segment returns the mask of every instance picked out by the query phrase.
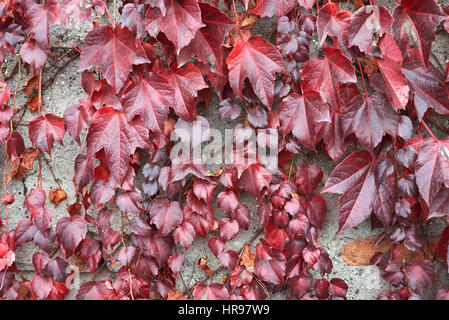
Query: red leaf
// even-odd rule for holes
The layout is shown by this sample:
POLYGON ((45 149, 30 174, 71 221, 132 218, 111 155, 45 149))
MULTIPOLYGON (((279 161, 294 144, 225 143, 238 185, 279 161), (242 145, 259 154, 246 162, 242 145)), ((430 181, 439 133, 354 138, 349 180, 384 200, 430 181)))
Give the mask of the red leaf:
POLYGON ((428 108, 432 108, 439 113, 445 115, 449 115, 449 97, 448 93, 449 87, 445 82, 445 78, 443 74, 431 64, 429 65, 428 69, 422 67, 414 60, 406 60, 403 66, 402 71, 408 80, 413 93, 413 99, 418 117, 421 121, 428 108))
POLYGON ((213 254, 217 257, 222 253, 223 253, 226 248, 226 242, 223 238, 219 238, 213 237, 209 239, 208 244, 209 247, 213 254))
POLYGON ((239 230, 239 225, 237 221, 228 218, 224 218, 220 220, 219 225, 220 236, 225 240, 227 241, 233 239, 237 234, 239 230))
POLYGON ((228 290, 224 285, 216 283, 213 283, 209 285, 201 284, 197 284, 194 289, 193 291, 193 295, 195 300, 228 300, 229 298, 229 294, 228 290))
POLYGON ((42 49, 37 43, 34 39, 30 39, 23 44, 20 50, 20 55, 24 62, 28 63, 36 71, 40 70, 45 64, 48 59, 49 55, 48 49, 42 49))
POLYGON ((91 272, 95 272, 99 263, 101 259, 100 243, 96 240, 87 238, 82 240, 77 249, 77 252, 79 257, 91 272))
POLYGON ((351 12, 345 11, 340 11, 338 5, 330 2, 324 6, 319 10, 316 25, 317 25, 318 41, 321 46, 326 39, 327 36, 342 38, 349 28, 352 16, 351 12))
POLYGON ((195 238, 196 233, 194 228, 193 227, 188 221, 184 222, 173 231, 173 238, 176 243, 183 246, 186 250, 190 247, 195 238))
POLYGON ((60 24, 59 11, 59 4, 57 0, 50 0, 45 2, 45 6, 37 3, 33 4, 26 11, 25 17, 29 20, 30 24, 29 32, 31 32, 42 50, 48 50, 50 46, 49 41, 49 24, 60 24))
POLYGON ((44 276, 37 274, 35 274, 32 279, 31 282, 31 286, 34 292, 39 300, 45 300, 49 295, 53 287, 53 282, 50 276, 48 275, 44 275, 44 276))
POLYGON ((269 282, 276 285, 284 283, 284 278, 286 271, 286 259, 282 252, 274 248, 272 248, 265 242, 260 242, 256 247, 255 272, 261 280, 269 282))
POLYGON ((161 236, 163 237, 169 234, 177 227, 182 223, 183 219, 183 213, 178 202, 177 201, 169 202, 166 198, 161 198, 154 201, 151 207, 150 211, 151 223, 155 224, 159 231, 161 236))
POLYGON ((107 300, 113 293, 112 289, 108 288, 105 283, 106 281, 89 281, 83 283, 79 289, 75 299, 80 300, 107 300))
POLYGON ((58 256, 55 258, 50 260, 47 266, 46 270, 51 277, 56 281, 61 282, 65 282, 69 274, 69 264, 65 258, 58 256))
POLYGON ((84 239, 87 233, 87 224, 84 217, 79 216, 75 216, 70 219, 66 217, 59 219, 56 228, 56 233, 58 242, 62 247, 66 253, 67 256, 70 256, 75 250, 78 246, 80 242, 84 239))
POLYGON ((415 168, 416 183, 420 194, 429 207, 431 206, 434 199, 440 189, 441 185, 444 184, 449 185, 449 140, 439 141, 435 141, 429 137, 420 149, 416 163, 415 168))
POLYGON ((351 24, 348 35, 349 41, 349 46, 356 46, 363 52, 374 54, 375 51, 372 45, 374 33, 377 33, 380 37, 389 30, 393 22, 392 17, 387 9, 381 6, 367 5, 368 6, 363 6, 356 11, 352 17, 351 24))
POLYGON ((371 215, 372 208, 372 200, 375 195, 375 190, 376 186, 373 171, 373 161, 368 151, 356 151, 346 158, 343 162, 339 164, 331 174, 321 192, 343 194, 339 201, 339 232, 358 225, 371 215))
POLYGON ((234 268, 237 264, 239 257, 239 253, 234 250, 229 250, 227 251, 222 253, 218 255, 218 257, 222 266, 230 270, 234 269, 234 268))
POLYGON ((387 33, 378 43, 384 59, 376 58, 379 68, 386 83, 393 101, 393 104, 396 109, 404 109, 409 100, 409 93, 410 89, 408 85, 408 82, 401 70, 402 64, 402 53, 391 35, 387 33))
POLYGON ((247 168, 242 174, 239 180, 239 187, 243 189, 254 196, 260 197, 262 190, 266 187, 268 188, 272 178, 271 172, 264 167, 263 165, 256 163, 247 168))
POLYGON ((367 98, 359 95, 352 99, 346 109, 342 117, 343 126, 347 133, 354 133, 358 137, 361 144, 367 149, 371 151, 380 143, 384 135, 389 134, 394 138, 396 135, 399 121, 399 117, 396 111, 388 102, 387 98, 381 93, 377 91, 367 98))
POLYGON ((145 148, 149 146, 148 141, 148 130, 139 119, 128 122, 125 116, 125 114, 110 107, 103 107, 94 114, 87 137, 87 158, 91 157, 97 152, 104 149, 110 171, 112 175, 119 184, 122 184, 125 180, 129 165, 130 156, 135 153, 137 148, 145 148))
POLYGON ((420 294, 425 289, 431 285, 436 278, 436 273, 433 265, 429 260, 424 260, 420 262, 407 262, 404 267, 404 272, 409 282, 410 286, 420 294))
POLYGON ((119 25, 114 28, 106 25, 102 25, 89 32, 84 41, 81 52, 79 72, 95 67, 99 67, 101 73, 109 84, 118 92, 123 86, 128 75, 132 68, 132 65, 137 65, 151 62, 147 58, 143 48, 139 42, 135 42, 132 33, 128 28, 124 28, 119 25))
POLYGON ((340 101, 337 82, 348 83, 355 83, 357 79, 355 74, 355 70, 350 60, 343 55, 340 50, 329 47, 325 47, 323 50, 325 54, 325 58, 319 58, 317 57, 307 61, 303 69, 302 80, 301 87, 309 90, 313 90, 320 93, 321 98, 328 103, 331 110, 338 112, 341 111, 340 101))
POLYGON ((432 43, 435 38, 434 32, 440 23, 445 20, 446 17, 435 0, 424 1, 420 0, 402 0, 400 6, 396 7, 393 14, 394 20, 392 28, 392 35, 403 50, 408 41, 414 47, 418 46, 420 53, 422 62, 427 68, 429 65, 429 60, 431 51, 432 43), (406 21, 410 21, 413 29, 413 35, 404 35, 403 25, 406 21))
POLYGON ((244 79, 248 78, 252 86, 255 93, 262 103, 269 107, 270 111, 272 105, 274 90, 275 72, 285 72, 285 63, 281 55, 274 46, 259 36, 254 36, 247 40, 237 40, 232 51, 229 55, 226 62, 229 69, 229 82, 231 87, 239 98, 243 99, 242 91, 244 79))
POLYGON ((124 93, 122 103, 128 120, 132 120, 136 115, 140 115, 148 128, 155 133, 164 134, 164 128, 170 106, 172 106, 174 89, 172 87, 163 77, 155 73, 151 72, 143 78, 135 79, 126 89, 124 93))
POLYGON ((275 1, 267 0, 258 0, 256 7, 249 13, 257 15, 261 17, 271 17, 275 16, 280 17, 287 15, 294 7, 296 3, 296 0, 279 0, 275 1))
POLYGON ((305 194, 309 194, 313 192, 317 188, 323 177, 323 173, 321 168, 315 164, 309 165, 303 161, 298 167, 296 175, 296 180, 301 187, 305 194))
POLYGON ((201 17, 205 27, 201 28, 197 31, 195 36, 189 44, 181 50, 178 59, 178 64, 182 66, 189 60, 190 60, 193 54, 197 55, 198 60, 208 66, 212 72, 222 74, 224 67, 224 56, 222 50, 222 46, 227 35, 234 25, 232 21, 219 9, 207 3, 201 3, 200 1, 199 6, 201 10, 201 17))
POLYGON ((118 254, 118 260, 123 264, 125 268, 130 268, 136 261, 138 253, 136 248, 133 246, 127 246, 129 247, 125 247, 121 248, 118 254))
POLYGON ((315 3, 315 0, 298 0, 298 3, 305 8, 310 11, 315 3))
POLYGON ((57 116, 52 114, 47 113, 46 116, 40 115, 33 119, 29 124, 29 136, 32 143, 39 147, 39 149, 51 155, 51 151, 53 148, 53 144, 55 140, 62 145, 62 140, 65 133, 65 129, 64 120, 57 116))
POLYGON ((75 180, 77 184, 79 190, 83 189, 90 181, 94 174, 94 169, 95 161, 93 157, 88 158, 85 154, 80 154, 76 157, 75 162, 75 180))
POLYGON ((43 232, 46 230, 52 218, 52 212, 49 208, 45 207, 39 207, 34 210, 33 214, 34 216, 34 220, 35 224, 40 231, 43 232))
POLYGON ((88 127, 89 120, 89 116, 87 106, 81 103, 81 100, 78 105, 74 105, 67 108, 66 109, 63 116, 65 124, 67 131, 74 140, 81 146, 80 137, 79 137, 82 130, 88 127))
POLYGON ((282 133, 285 135, 291 132, 298 142, 311 149, 315 149, 316 137, 315 124, 319 122, 330 122, 330 117, 328 107, 322 101, 317 93, 311 92, 303 97, 295 93, 289 95, 282 101, 281 108, 280 117, 282 133))
POLYGON ((196 34, 199 29, 205 26, 201 20, 201 12, 197 0, 185 0, 181 2, 170 0, 165 15, 159 9, 150 7, 146 13, 145 26, 150 35, 155 38, 159 32, 159 30, 162 31, 175 47, 177 55, 180 51, 180 50, 189 44, 196 34))
POLYGON ((233 190, 227 190, 229 191, 224 191, 217 195, 217 206, 227 214, 230 215, 234 212, 239 204, 239 202, 236 195, 233 190))
POLYGON ((12 136, 8 139, 7 146, 7 151, 6 149, 9 158, 11 162, 13 162, 20 158, 25 149, 24 142, 22 137, 19 132, 15 131, 10 135, 12 136))
POLYGON ((208 88, 199 69, 192 64, 189 63, 180 68, 175 65, 173 65, 170 73, 166 73, 166 77, 173 88, 174 92, 174 101, 173 108, 179 117, 187 121, 193 121, 196 111, 196 98, 200 90, 208 88))
POLYGON ((46 195, 44 190, 42 188, 38 187, 37 188, 33 188, 26 197, 25 202, 25 204, 28 210, 32 215, 36 209, 39 208, 44 207, 46 199, 46 195))

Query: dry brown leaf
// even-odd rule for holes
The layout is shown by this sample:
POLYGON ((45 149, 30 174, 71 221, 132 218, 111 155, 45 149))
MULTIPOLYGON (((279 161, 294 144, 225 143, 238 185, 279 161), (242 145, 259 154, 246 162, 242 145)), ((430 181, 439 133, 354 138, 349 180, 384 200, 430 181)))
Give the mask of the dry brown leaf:
POLYGON ((39 82, 38 79, 37 74, 35 74, 28 79, 27 79, 23 86, 23 90, 28 97, 32 91, 38 91, 39 82))
POLYGON ((375 59, 371 58, 365 58, 364 60, 365 64, 364 67, 364 71, 370 78, 372 74, 378 70, 378 65, 375 59))
POLYGON ((79 203, 75 203, 69 206, 68 206, 67 210, 71 217, 72 216, 78 215, 82 207, 79 203))
POLYGON ((49 198, 52 203, 56 206, 67 198, 66 192, 62 189, 58 189, 54 188, 55 189, 51 189, 49 193, 49 198))
POLYGON ((167 301, 168 300, 186 300, 186 298, 179 289, 174 291, 168 293, 167 301))
POLYGON ((205 258, 201 258, 199 259, 198 260, 198 265, 200 269, 204 272, 209 275, 210 279, 211 278, 213 277, 211 268, 208 266, 207 259, 205 258))
POLYGON ((33 95, 30 96, 26 104, 27 108, 32 112, 34 112, 38 110, 39 105, 38 96, 33 94, 33 95))
POLYGON ((254 267, 255 253, 251 251, 249 245, 247 244, 245 244, 241 257, 240 264, 241 265, 245 266, 248 271, 253 272, 254 272, 254 267))
POLYGON ((364 6, 364 4, 363 0, 354 0, 354 9, 355 11, 359 9, 360 7, 364 6))

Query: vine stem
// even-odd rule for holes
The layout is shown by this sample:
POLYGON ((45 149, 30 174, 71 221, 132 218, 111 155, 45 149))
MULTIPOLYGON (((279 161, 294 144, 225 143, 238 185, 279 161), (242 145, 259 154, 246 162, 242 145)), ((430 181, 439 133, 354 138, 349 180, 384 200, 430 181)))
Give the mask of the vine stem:
MULTIPOLYGON (((42 100, 42 67, 39 71, 39 75, 38 94, 38 112, 39 116, 41 114, 42 100)), ((42 189, 42 161, 41 152, 39 152, 38 160, 39 162, 39 173, 38 184, 42 189)))
POLYGON ((365 81, 363 74, 363 72, 359 58, 357 58, 357 60, 359 67, 363 83, 363 85, 366 97, 368 98, 368 94, 365 81))
POLYGON ((425 120, 421 120, 421 123, 426 129, 432 138, 437 142, 439 142, 439 138, 438 140, 433 133, 424 121, 425 120))

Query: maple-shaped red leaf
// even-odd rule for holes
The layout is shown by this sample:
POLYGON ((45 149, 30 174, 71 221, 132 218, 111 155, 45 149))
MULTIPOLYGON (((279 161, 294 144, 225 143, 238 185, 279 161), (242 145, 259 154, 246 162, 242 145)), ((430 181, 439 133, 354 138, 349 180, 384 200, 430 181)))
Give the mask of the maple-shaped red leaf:
POLYGON ((177 201, 169 202, 169 200, 165 198, 161 198, 154 201, 151 207, 150 211, 151 223, 155 225, 159 230, 160 236, 164 237, 169 234, 177 227, 182 223, 183 219, 183 213, 178 202, 177 201))
POLYGON ((123 86, 128 75, 132 68, 132 65, 138 65, 150 62, 147 57, 141 43, 135 41, 131 31, 127 28, 119 25, 114 28, 106 25, 102 25, 89 32, 83 43, 80 59, 79 72, 93 68, 98 67, 101 73, 108 83, 118 92, 123 86))
POLYGON ((318 93, 312 91, 302 96, 295 93, 289 95, 283 100, 281 106, 280 117, 282 133, 285 135, 291 132, 298 142, 311 149, 315 149, 316 135, 315 124, 319 122, 330 122, 330 116, 328 106, 324 104, 318 93))
POLYGON ((436 68, 431 63, 427 69, 423 67, 415 60, 406 60, 403 66, 402 71, 408 80, 413 93, 413 100, 418 117, 421 121, 428 108, 433 108, 437 112, 443 115, 449 115, 449 88, 445 81, 445 76, 436 68))
POLYGON ((280 17, 284 16, 290 12, 294 7, 296 3, 296 0, 280 0, 276 1, 266 0, 258 0, 255 8, 249 12, 252 14, 257 15, 261 17, 274 17, 272 16, 280 17))
MULTIPOLYGON (((369 217, 373 209, 373 203, 378 200, 375 198, 381 196, 380 200, 386 201, 394 203, 396 193, 392 192, 389 177, 394 173, 392 161, 387 159, 385 164, 381 159, 375 161, 368 151, 363 150, 354 152, 339 164, 331 174, 324 187, 321 193, 335 193, 342 194, 339 200, 339 232, 355 226, 359 224, 369 217), (382 165, 386 165, 385 172, 382 169, 382 165), (384 192, 376 196, 376 193, 384 192)), ((393 206, 387 206, 382 208, 377 208, 376 211, 384 224, 389 224, 392 215, 393 206)))
POLYGON ((235 24, 219 9, 207 3, 200 2, 199 4, 201 11, 201 17, 205 27, 198 30, 195 36, 189 44, 180 51, 178 59, 178 64, 181 66, 191 59, 192 55, 195 54, 198 60, 208 66, 212 72, 222 74, 224 66, 224 56, 222 50, 222 46, 226 37, 235 24))
POLYGON ((83 217, 79 216, 75 216, 71 218, 64 217, 59 220, 56 227, 56 233, 58 242, 64 250, 67 256, 71 256, 79 244, 85 237, 87 233, 87 225, 86 221, 83 217))
POLYGON ((346 108, 342 118, 343 127, 347 133, 354 133, 358 137, 361 144, 366 148, 371 151, 380 143, 383 137, 387 133, 394 137, 396 136, 399 120, 399 116, 394 108, 388 102, 387 98, 381 93, 377 91, 370 96, 366 97, 358 95, 352 99, 346 108))
POLYGON ((125 89, 122 101, 127 118, 131 120, 137 115, 141 115, 144 122, 151 131, 162 134, 164 133, 164 127, 169 111, 169 107, 172 106, 174 89, 172 85, 168 83, 168 81, 156 73, 151 72, 143 78, 136 79, 125 89))
POLYGON ((394 164, 391 158, 387 158, 377 162, 375 168, 374 173, 376 184, 375 198, 373 200, 373 212, 376 217, 382 224, 385 228, 389 227, 392 221, 397 195, 397 190, 396 175, 394 169, 394 164))
POLYGON ((145 20, 145 26, 150 35, 155 38, 161 30, 173 44, 175 47, 177 55, 182 48, 188 45, 195 36, 199 29, 206 25, 202 23, 201 16, 201 11, 197 1, 195 0, 185 0, 181 1, 173 0, 168 0, 167 10, 164 16, 159 8, 148 8, 145 20))
POLYGON ((49 50, 41 48, 34 39, 30 39, 25 42, 22 46, 20 50, 20 55, 24 62, 28 63, 32 68, 36 71, 40 70, 45 64, 48 59, 49 54, 49 50))
POLYGON ((116 110, 111 107, 103 107, 94 114, 86 140, 87 142, 87 159, 91 158, 94 154, 102 149, 104 149, 110 172, 117 182, 121 185, 125 180, 129 165, 130 157, 135 152, 137 148, 146 148, 149 146, 148 139, 148 130, 138 118, 128 122, 124 113, 116 110))
POLYGON ((41 150, 51 155, 51 151, 53 148, 53 144, 55 140, 62 145, 62 140, 65 133, 65 129, 64 120, 57 116, 52 114, 47 113, 45 116, 41 115, 38 116, 31 121, 28 126, 29 131, 29 135, 31 142, 37 146, 41 150))
POLYGON ((262 103, 271 108, 274 92, 275 72, 285 72, 285 63, 281 55, 275 46, 258 36, 254 36, 247 40, 239 39, 235 44, 233 49, 229 55, 226 62, 229 69, 229 82, 231 87, 238 97, 243 98, 242 92, 244 79, 248 78, 255 93, 262 103))
POLYGON ((446 19, 446 17, 435 0, 429 0, 425 1, 419 0, 402 0, 400 6, 396 7, 393 14, 394 22, 392 28, 392 35, 404 51, 406 46, 419 47, 421 64, 427 67, 429 66, 429 60, 431 52, 432 43, 435 39, 435 35, 434 33, 439 24, 446 19), (411 29, 408 34, 404 34, 404 30, 406 30, 411 29), (404 23, 407 23, 408 27, 404 29, 403 27, 404 23))
POLYGON ((378 46, 383 56, 383 59, 377 58, 376 59, 384 80, 388 87, 395 109, 403 109, 409 101, 409 93, 410 89, 408 85, 408 82, 401 69, 403 63, 402 54, 397 44, 394 40, 391 35, 387 33, 379 42, 378 46))
POLYGON ((326 39, 327 36, 342 38, 349 28, 352 16, 351 12, 345 11, 340 11, 339 7, 335 4, 330 2, 324 6, 319 10, 316 24, 317 28, 318 40, 319 44, 322 45, 326 39))
POLYGON ((346 133, 343 127, 341 117, 338 113, 332 111, 331 116, 331 122, 322 122, 320 128, 318 132, 318 136, 317 140, 323 139, 324 144, 324 148, 329 156, 336 162, 344 155, 348 142, 346 138, 346 133))
POLYGON ((262 165, 258 163, 256 163, 247 168, 242 174, 239 180, 239 187, 243 189, 254 196, 260 197, 262 190, 269 187, 272 177, 272 173, 268 170, 262 165))
POLYGON ((303 71, 301 87, 307 90, 313 90, 320 93, 323 100, 329 104, 331 110, 337 112, 341 111, 340 101, 338 89, 338 82, 347 83, 355 83, 357 80, 354 67, 352 65, 351 61, 342 54, 340 50, 329 47, 325 47, 323 50, 325 54, 324 58, 316 57, 306 62, 303 71))
POLYGON ((56 0, 50 0, 45 2, 45 6, 37 3, 35 3, 29 7, 26 11, 26 17, 30 23, 30 27, 28 30, 32 33, 34 38, 43 50, 48 50, 50 46, 49 41, 49 24, 60 24, 59 11, 59 2, 56 0))
POLYGON ((88 107, 80 102, 78 105, 73 105, 65 109, 63 117, 67 131, 74 140, 81 146, 80 138, 80 134, 82 130, 88 127, 89 119, 88 107))
POLYGON ((187 121, 193 121, 196 111, 196 98, 199 91, 208 87, 204 80, 200 70, 194 65, 189 63, 178 69, 174 64, 170 73, 166 72, 165 76, 173 88, 174 92, 174 99, 172 106, 178 116, 187 121))
POLYGON ((374 53, 374 49, 372 46, 374 32, 381 36, 389 30, 393 22, 392 17, 387 9, 381 6, 369 5, 360 7, 355 13, 352 18, 350 28, 348 34, 349 42, 349 46, 357 46, 362 52, 366 52, 372 54, 374 53))
POLYGON ((443 184, 449 185, 449 140, 440 141, 436 141, 430 138, 421 146, 415 166, 415 172, 416 182, 420 194, 429 207, 431 206, 434 199, 443 184))

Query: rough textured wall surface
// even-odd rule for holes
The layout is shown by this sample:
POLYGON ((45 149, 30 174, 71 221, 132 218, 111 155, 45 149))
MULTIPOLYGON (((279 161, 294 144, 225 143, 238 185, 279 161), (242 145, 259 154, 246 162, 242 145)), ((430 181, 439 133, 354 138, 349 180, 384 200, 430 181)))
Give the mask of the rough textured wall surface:
MULTIPOLYGON (((380 232, 371 230, 369 220, 357 227, 337 234, 338 224, 337 219, 338 199, 337 195, 324 195, 328 206, 326 221, 320 233, 321 244, 327 249, 333 262, 333 271, 329 278, 338 277, 344 279, 349 284, 348 299, 375 299, 382 290, 388 288, 388 284, 381 278, 377 267, 365 265, 366 261, 363 257, 374 252, 368 238, 375 238, 380 232)), ((44 71, 44 87, 43 96, 46 111, 62 116, 65 109, 86 97, 81 85, 81 74, 77 72, 80 57, 72 59, 70 55, 55 64, 52 68, 44 71)), ((66 191, 68 200, 63 202, 56 207, 50 203, 46 204, 52 208, 54 216, 52 227, 59 218, 68 215, 66 210, 68 203, 73 203, 75 195, 72 179, 74 172, 74 159, 81 149, 67 133, 64 138, 64 145, 55 144, 51 158, 45 154, 42 163, 42 175, 43 188, 48 191, 52 188, 61 188, 66 191)), ((200 270, 197 264, 198 258, 206 258, 212 270, 218 269, 220 264, 207 248, 207 240, 198 238, 187 252, 182 277, 188 287, 205 278, 205 273, 200 270)), ((36 186, 38 175, 38 164, 36 160, 34 170, 28 172, 23 182, 15 180, 8 185, 8 190, 15 195, 16 201, 9 209, 9 223, 11 228, 28 215, 24 202, 27 191, 36 186)), ((62 48, 60 53, 66 52, 68 47, 78 44, 93 27, 72 21, 68 26, 51 26, 51 43, 62 48)), ((252 222, 249 231, 241 230, 236 238, 228 243, 227 248, 239 251, 244 244, 252 240, 257 243, 255 236, 260 227, 256 213, 256 200, 245 193, 241 201, 249 206, 252 214, 252 222)), ((208 113, 200 104, 200 113, 208 118, 212 128, 223 130, 233 128, 242 118, 230 122, 220 120, 218 113, 218 98, 214 96, 210 104, 208 113)), ((319 153, 309 152, 295 157, 296 164, 302 162, 315 163, 324 169, 324 182, 336 164, 327 156, 319 153)), ((439 32, 433 47, 434 54, 444 66, 449 62, 449 35, 445 32, 439 32)), ((31 260, 34 244, 27 243, 17 254, 16 260, 24 275, 31 278, 33 268, 31 260)), ((277 24, 275 20, 263 18, 256 23, 254 32, 268 38, 277 24)), ((35 115, 28 111, 24 114, 19 127, 24 139, 28 139, 28 123, 35 115)), ((437 261, 435 265, 440 274, 440 278, 446 285, 449 281, 446 267, 437 261)), ((376 3, 391 9, 397 5, 396 0, 377 0, 376 3)), ((441 230, 441 225, 431 222, 426 232, 432 234, 441 230)), ((23 106, 26 101, 23 92, 18 92, 16 106, 23 106)), ((19 76, 17 72, 8 80, 8 85, 14 89, 19 76)), ((92 279, 94 275, 88 272, 81 272, 80 281, 92 279)), ((15 56, 7 56, 8 68, 12 68, 16 60, 15 56)), ((311 46, 311 56, 316 55, 318 50, 316 40, 311 40, 316 44, 311 46)), ((0 150, 1 166, 5 163, 5 151, 3 146, 0 150)), ((217 221, 225 215, 214 206, 217 221)), ((22 68, 22 78, 19 83, 19 89, 27 78, 22 68)), ((219 282, 223 274, 220 270, 215 275, 215 280, 219 282)), ((443 8, 449 4, 449 0, 438 1, 443 8)), ((119 216, 114 221, 116 230, 119 230, 119 216)), ((270 299, 283 299, 283 295, 272 295, 270 299)), ((178 288, 184 292, 184 285, 179 281, 178 288)), ((440 119, 447 127, 449 124, 447 119, 440 119)), ((30 140, 25 140, 25 146, 31 146, 30 140)), ((68 298, 75 298, 73 289, 68 298)), ((98 275, 97 279, 103 279, 104 275, 98 275)), ((119 21, 120 17, 118 13, 115 20, 119 21)), ((428 290, 428 298, 433 290, 428 290)), ((5 218, 3 210, 0 217, 5 218)), ((433 58, 435 66, 437 61, 433 58)), ((442 132, 434 130, 437 134, 442 132)))

